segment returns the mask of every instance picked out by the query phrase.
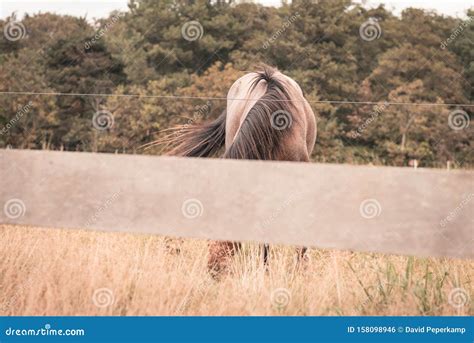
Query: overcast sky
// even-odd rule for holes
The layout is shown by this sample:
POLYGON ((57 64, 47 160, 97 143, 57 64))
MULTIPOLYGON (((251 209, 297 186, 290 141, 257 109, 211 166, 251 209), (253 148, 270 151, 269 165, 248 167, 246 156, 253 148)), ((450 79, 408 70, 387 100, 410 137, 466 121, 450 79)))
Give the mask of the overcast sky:
MULTIPOLYGON (((4 18, 8 16, 13 12, 17 12, 20 20, 25 12, 31 13, 44 12, 52 12, 60 14, 68 14, 76 16, 82 16, 87 15, 88 19, 104 17, 108 15, 112 10, 118 9, 127 10, 127 0, 78 0, 74 1, 66 0, 0 0, 0 18, 4 18)), ((415 7, 435 10, 439 13, 454 16, 465 17, 466 10, 474 6, 474 0, 386 0, 382 1, 374 0, 360 0, 356 2, 364 2, 369 7, 376 6, 381 3, 385 3, 387 8, 392 9, 398 14, 405 8, 410 7, 415 7)), ((276 5, 280 4, 281 0, 260 0, 259 2, 268 5, 276 5)))

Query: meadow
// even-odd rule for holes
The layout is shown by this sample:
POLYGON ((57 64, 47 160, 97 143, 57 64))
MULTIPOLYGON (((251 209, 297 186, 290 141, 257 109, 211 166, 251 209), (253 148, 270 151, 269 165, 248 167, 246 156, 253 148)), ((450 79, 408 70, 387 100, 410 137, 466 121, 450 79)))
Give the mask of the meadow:
POLYGON ((0 225, 0 287, 1 291, 0 315, 31 315, 36 316, 89 315, 186 315, 319 315, 330 316, 349 315, 473 315, 472 295, 474 262, 470 260, 423 258, 344 251, 309 249, 307 262, 297 268, 295 261, 296 255, 294 247, 272 246, 269 267, 265 268, 262 263, 259 246, 255 244, 245 244, 241 253, 235 257, 230 273, 217 280, 209 276, 206 266, 207 242, 202 240, 179 240, 153 235, 97 232, 82 230, 51 229, 6 225, 0 225))

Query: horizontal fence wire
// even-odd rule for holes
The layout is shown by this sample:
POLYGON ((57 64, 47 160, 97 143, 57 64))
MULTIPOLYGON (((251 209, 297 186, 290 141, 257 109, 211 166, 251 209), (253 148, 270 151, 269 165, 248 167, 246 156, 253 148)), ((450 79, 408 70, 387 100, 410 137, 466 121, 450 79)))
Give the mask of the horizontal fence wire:
MULTIPOLYGON (((1 91, 0 95, 26 95, 49 96, 79 96, 102 97, 127 97, 146 98, 169 99, 205 100, 216 100, 247 101, 257 101, 260 99, 246 98, 232 98, 222 97, 200 96, 189 96, 167 95, 153 95, 131 94, 90 93, 72 93, 50 92, 33 92, 11 91, 1 91)), ((377 105, 381 104, 388 105, 415 106, 449 106, 470 107, 474 107, 474 104, 468 103, 423 103, 401 102, 375 101, 324 100, 306 100, 308 103, 319 104, 338 104, 361 105, 377 105)), ((303 102, 304 100, 291 100, 284 99, 280 100, 273 100, 276 102, 303 102)))

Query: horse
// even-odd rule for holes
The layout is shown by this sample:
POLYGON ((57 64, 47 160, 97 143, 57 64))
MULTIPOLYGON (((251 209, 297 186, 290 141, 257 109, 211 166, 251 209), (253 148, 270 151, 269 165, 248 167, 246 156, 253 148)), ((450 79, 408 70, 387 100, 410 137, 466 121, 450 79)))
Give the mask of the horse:
MULTIPOLYGON (((237 79, 228 91, 226 109, 213 121, 198 124, 177 126, 171 129, 172 133, 152 143, 165 145, 166 155, 194 157, 216 157, 225 146, 222 158, 233 159, 291 161, 309 162, 316 139, 316 122, 314 113, 298 83, 275 68, 267 65, 260 65, 253 71, 237 79)), ((227 262, 241 247, 240 243, 224 241, 212 241, 209 248, 208 268, 212 275, 217 275, 227 267, 227 262)), ((269 246, 264 244, 263 259, 266 266, 269 253, 269 246)), ((304 256, 306 248, 299 248, 298 261, 304 256)))

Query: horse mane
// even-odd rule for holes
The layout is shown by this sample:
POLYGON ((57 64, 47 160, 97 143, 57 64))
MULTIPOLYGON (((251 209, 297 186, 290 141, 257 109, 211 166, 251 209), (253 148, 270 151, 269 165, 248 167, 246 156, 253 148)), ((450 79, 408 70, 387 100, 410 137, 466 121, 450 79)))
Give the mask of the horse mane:
POLYGON ((248 112, 237 133, 233 141, 224 154, 224 158, 237 159, 276 160, 281 160, 285 158, 282 152, 282 138, 289 131, 285 128, 279 129, 275 120, 283 119, 289 123, 288 127, 291 126, 292 119, 291 114, 292 110, 290 97, 282 81, 278 78, 277 70, 266 65, 260 65, 255 78, 252 83, 251 90, 253 90, 259 82, 265 81, 267 85, 266 91, 248 112), (275 114, 285 117, 279 119, 275 117, 275 114))
MULTIPOLYGON (((247 94, 252 99, 252 93, 260 82, 266 82, 266 92, 259 98, 246 114, 232 142, 224 152, 223 158, 234 159, 277 160, 295 160, 287 153, 288 147, 284 149, 283 145, 284 137, 290 134, 290 129, 293 119, 292 114, 295 110, 281 73, 269 66, 262 64, 255 68, 255 76, 250 85, 247 94), (285 127, 280 127, 281 122, 289 124, 285 127)), ((194 157, 214 157, 220 154, 225 143, 227 112, 228 108, 217 118, 210 122, 191 125, 182 125, 166 130, 167 134, 161 138, 145 145, 146 149, 160 144, 167 151, 166 155, 194 157)))
POLYGON ((194 157, 212 157, 218 155, 225 141, 226 111, 224 110, 216 119, 210 122, 190 125, 180 125, 168 130, 168 134, 157 140, 146 145, 147 148, 160 145, 167 151, 166 155, 171 156, 194 157))

